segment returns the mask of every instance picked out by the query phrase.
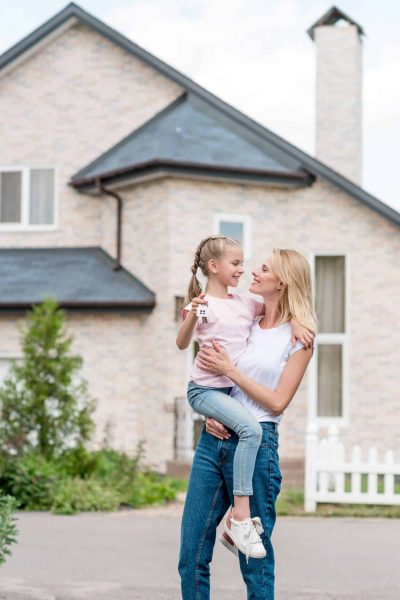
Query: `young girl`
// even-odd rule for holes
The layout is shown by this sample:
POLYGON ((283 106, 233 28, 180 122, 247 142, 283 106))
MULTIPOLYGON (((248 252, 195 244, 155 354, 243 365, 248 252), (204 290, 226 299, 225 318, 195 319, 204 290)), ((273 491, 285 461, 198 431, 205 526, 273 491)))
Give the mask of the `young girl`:
MULTIPOLYGON (((189 304, 183 310, 183 322, 179 330, 176 342, 180 350, 188 347, 195 332, 200 347, 211 347, 214 339, 228 352, 233 363, 237 362, 246 347, 253 320, 262 313, 264 305, 251 298, 229 293, 227 287, 236 287, 243 272, 243 251, 238 241, 222 236, 216 235, 203 239, 196 251, 188 293, 189 304), (199 268, 207 279, 206 295, 202 290, 196 275, 199 268)), ((251 518, 249 496, 253 494, 252 481, 255 462, 262 435, 261 425, 240 403, 229 395, 234 384, 224 375, 215 375, 200 368, 195 361, 190 376, 188 388, 188 400, 193 410, 202 415, 214 418, 235 432, 240 437, 234 457, 233 491, 234 505, 230 515, 229 542, 226 537, 222 540, 225 546, 231 542, 248 557, 263 558, 266 553, 259 534, 262 530, 260 519, 256 517, 251 518)), ((293 337, 300 339, 307 330, 294 321, 292 325, 293 337)), ((229 528, 226 522, 225 531, 229 528)))

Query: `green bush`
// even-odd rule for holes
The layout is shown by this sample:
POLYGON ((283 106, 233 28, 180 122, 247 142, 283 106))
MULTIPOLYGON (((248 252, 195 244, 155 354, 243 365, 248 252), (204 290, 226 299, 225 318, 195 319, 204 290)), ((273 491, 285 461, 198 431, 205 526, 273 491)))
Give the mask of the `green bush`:
POLYGON ((94 476, 99 478, 99 479, 111 481, 114 483, 120 483, 131 482, 136 478, 139 467, 138 457, 134 458, 130 457, 125 453, 110 449, 104 449, 96 452, 96 467, 93 473, 94 476))
POLYGON ((56 514, 75 514, 84 511, 113 511, 117 510, 120 504, 120 500, 118 492, 108 487, 104 487, 100 481, 93 479, 84 479, 75 478, 60 481, 59 485, 55 491, 52 504, 52 512, 56 514))
POLYGON ((37 452, 28 452, 12 460, 8 457, 0 467, 0 485, 4 492, 14 496, 18 499, 21 508, 28 510, 50 510, 56 513, 73 514, 81 511, 114 510, 121 506, 136 508, 173 501, 177 492, 185 489, 187 483, 143 469, 140 465, 141 449, 132 457, 115 450, 107 449, 91 452, 84 449, 74 449, 63 454, 60 458, 46 459, 37 452))
POLYGON ((15 458, 7 462, 2 472, 0 480, 1 486, 4 491, 14 496, 20 502, 20 507, 29 510, 47 510, 51 508, 55 489, 62 477, 60 467, 53 461, 47 460, 38 453, 28 453, 20 457, 15 458))
POLYGON ((145 506, 169 502, 175 500, 177 492, 185 488, 185 483, 163 475, 148 471, 139 471, 133 485, 126 488, 122 496, 123 503, 133 508, 140 508, 145 506))
POLYGON ((97 470, 99 459, 98 452, 91 452, 87 450, 82 446, 79 447, 68 449, 61 454, 57 460, 61 470, 67 477, 81 477, 83 480, 88 478, 97 470))
POLYGON ((4 563, 7 557, 12 553, 10 548, 12 544, 16 543, 17 528, 16 527, 16 520, 14 513, 18 505, 17 501, 13 497, 0 494, 0 566, 4 563))

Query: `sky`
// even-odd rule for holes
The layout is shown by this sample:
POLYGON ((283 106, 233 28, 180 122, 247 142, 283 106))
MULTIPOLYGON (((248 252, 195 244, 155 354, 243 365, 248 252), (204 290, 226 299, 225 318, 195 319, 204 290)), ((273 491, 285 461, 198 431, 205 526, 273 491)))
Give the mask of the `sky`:
MULTIPOLYGON (((318 0, 82 0, 79 5, 221 98, 308 153, 314 154, 315 86, 315 46, 305 31, 332 6, 331 2, 318 0)), ((400 2, 396 0, 364 0, 338 0, 335 5, 362 26, 366 34, 363 40, 363 188, 400 212, 400 195, 397 184, 400 131, 400 2)), ((0 7, 0 54, 68 4, 57 0, 15 0, 11 3, 3 1, 0 7)))

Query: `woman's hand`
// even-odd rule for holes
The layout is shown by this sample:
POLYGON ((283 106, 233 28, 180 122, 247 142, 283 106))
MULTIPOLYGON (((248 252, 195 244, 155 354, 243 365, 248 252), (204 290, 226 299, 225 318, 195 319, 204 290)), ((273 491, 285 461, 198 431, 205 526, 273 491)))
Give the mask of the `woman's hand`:
POLYGON ((213 348, 201 348, 196 357, 196 361, 199 367, 213 373, 227 375, 228 373, 234 366, 225 350, 213 339, 213 348))
POLYGON ((207 416, 206 421, 206 432, 216 437, 221 440, 228 439, 232 436, 225 427, 224 425, 213 419, 207 416))

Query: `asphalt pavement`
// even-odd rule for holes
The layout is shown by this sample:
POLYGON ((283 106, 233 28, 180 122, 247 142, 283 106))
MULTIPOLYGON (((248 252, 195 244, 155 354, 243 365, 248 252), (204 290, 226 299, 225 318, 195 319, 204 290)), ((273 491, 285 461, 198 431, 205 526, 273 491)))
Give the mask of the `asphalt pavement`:
MULTIPOLYGON (((11 557, 0 569, 0 600, 180 600, 177 562, 181 506, 173 504, 171 507, 112 513, 87 513, 74 516, 57 516, 46 513, 18 513, 19 537, 11 557)), ((337 518, 299 518, 279 517, 273 536, 277 563, 277 585, 276 600, 400 600, 400 520, 337 518)), ((246 595, 236 558, 217 542, 212 568, 212 600, 245 600, 246 595)))

